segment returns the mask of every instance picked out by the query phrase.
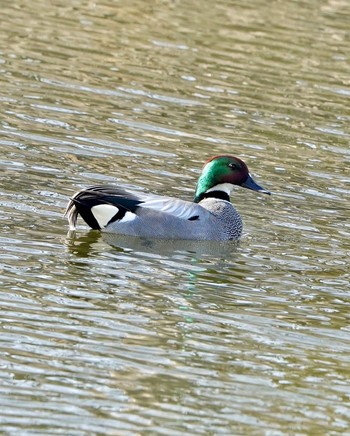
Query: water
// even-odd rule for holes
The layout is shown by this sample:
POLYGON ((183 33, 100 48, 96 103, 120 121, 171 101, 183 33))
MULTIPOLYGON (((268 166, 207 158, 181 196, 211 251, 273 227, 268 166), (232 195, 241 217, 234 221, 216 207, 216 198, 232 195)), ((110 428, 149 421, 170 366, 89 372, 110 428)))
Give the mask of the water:
POLYGON ((349 5, 347 1, 241 2, 112 2, 16 2, 3 6, 0 33, 1 123, 0 127, 1 207, 0 265, 1 339, 0 432, 11 435, 48 434, 242 434, 246 435, 347 434, 350 422, 349 354, 349 199, 350 195, 349 158, 349 5), (125 187, 191 199, 200 168, 207 157, 228 152, 244 159, 260 184, 274 192, 271 198, 241 189, 234 192, 233 201, 244 219, 245 231, 241 244, 183 244, 102 236, 81 224, 76 236, 67 235, 68 227, 62 215, 69 197, 79 188, 97 183, 118 183, 125 187))

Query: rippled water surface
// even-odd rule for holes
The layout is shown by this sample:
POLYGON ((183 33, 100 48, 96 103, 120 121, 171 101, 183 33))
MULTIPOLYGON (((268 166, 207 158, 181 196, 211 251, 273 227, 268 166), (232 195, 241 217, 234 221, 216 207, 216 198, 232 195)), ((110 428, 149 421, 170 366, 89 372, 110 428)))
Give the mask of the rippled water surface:
POLYGON ((350 127, 350 65, 349 2, 344 0, 304 1, 163 1, 45 2, 5 1, 1 11, 0 44, 1 123, 0 128, 1 209, 0 262, 0 365, 0 433, 12 435, 47 434, 87 435, 96 434, 156 434, 329 435, 348 434, 350 426, 350 275, 349 271, 350 237, 350 127), (226 152, 244 158, 259 183, 273 192, 271 198, 238 188, 232 199, 244 219, 245 231, 241 244, 203 244, 118 238, 89 231, 81 221, 77 235, 67 235, 68 226, 62 215, 68 199, 78 188, 98 183, 118 183, 124 187, 191 199, 201 166, 208 157, 226 152))

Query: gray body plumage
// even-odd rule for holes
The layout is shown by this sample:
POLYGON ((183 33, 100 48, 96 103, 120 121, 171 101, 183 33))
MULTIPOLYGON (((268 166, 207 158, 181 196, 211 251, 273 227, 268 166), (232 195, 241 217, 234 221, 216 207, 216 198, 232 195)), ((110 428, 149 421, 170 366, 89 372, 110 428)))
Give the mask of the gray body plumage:
POLYGON ((137 211, 135 219, 123 222, 124 220, 113 222, 102 229, 106 232, 118 233, 127 235, 148 237, 152 238, 173 239, 206 240, 226 240, 239 239, 242 232, 242 221, 240 216, 231 203, 227 201, 210 198, 204 200, 197 204, 176 199, 171 200, 176 204, 178 201, 182 207, 186 206, 193 211, 198 218, 194 220, 178 217, 171 214, 146 207, 139 207, 137 211))
POLYGON ((91 225, 81 209, 81 204, 86 203, 89 212, 96 218, 97 214, 94 210, 94 206, 110 208, 115 209, 114 213, 117 218, 123 201, 129 200, 135 202, 133 209, 129 208, 121 219, 111 219, 103 226, 99 223, 99 227, 93 227, 109 233, 165 239, 202 240, 236 240, 240 238, 242 231, 242 221, 240 215, 229 201, 213 198, 206 198, 197 203, 169 197, 131 192, 109 187, 108 191, 103 187, 93 187, 76 193, 69 202, 66 212, 71 229, 75 229, 77 218, 79 214, 91 225))

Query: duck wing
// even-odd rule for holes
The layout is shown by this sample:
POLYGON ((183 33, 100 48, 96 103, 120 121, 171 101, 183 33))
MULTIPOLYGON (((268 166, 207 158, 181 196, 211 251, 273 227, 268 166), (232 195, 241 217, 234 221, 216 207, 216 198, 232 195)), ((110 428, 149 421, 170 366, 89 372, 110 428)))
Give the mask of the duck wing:
POLYGON ((148 209, 186 220, 196 220, 203 212, 203 208, 198 204, 179 199, 149 194, 137 193, 125 190, 117 187, 107 186, 93 186, 80 191, 73 195, 67 206, 65 214, 67 216, 71 230, 75 229, 78 215, 80 215, 89 226, 93 229, 100 229, 115 221, 124 222, 130 221, 136 218, 142 211, 142 209, 148 209))

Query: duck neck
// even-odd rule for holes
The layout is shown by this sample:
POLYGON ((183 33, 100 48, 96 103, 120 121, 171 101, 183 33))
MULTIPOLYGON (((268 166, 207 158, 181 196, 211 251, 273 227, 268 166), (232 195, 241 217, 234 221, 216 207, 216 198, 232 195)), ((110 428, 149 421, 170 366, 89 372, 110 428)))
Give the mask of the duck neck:
POLYGON ((230 194, 232 190, 233 186, 231 184, 227 183, 221 183, 223 184, 218 184, 207 190, 202 192, 197 189, 197 191, 194 200, 195 203, 198 203, 202 200, 206 198, 214 198, 227 201, 230 201, 230 194))

